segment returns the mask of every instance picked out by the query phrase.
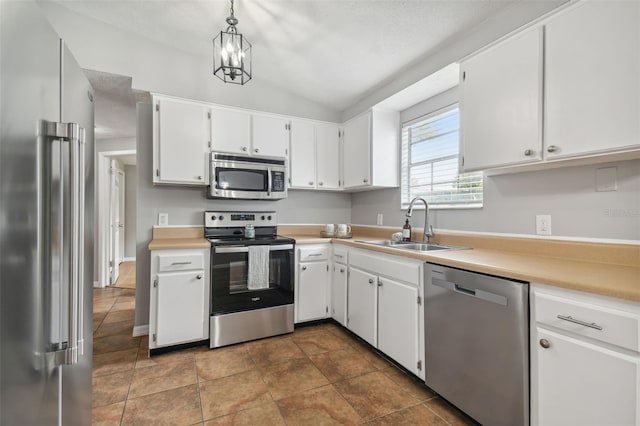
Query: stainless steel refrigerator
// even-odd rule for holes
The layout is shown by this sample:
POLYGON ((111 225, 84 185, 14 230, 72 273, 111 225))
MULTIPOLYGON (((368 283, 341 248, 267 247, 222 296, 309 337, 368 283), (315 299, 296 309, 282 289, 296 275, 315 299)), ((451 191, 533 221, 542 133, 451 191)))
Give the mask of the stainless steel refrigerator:
POLYGON ((0 425, 91 424, 92 310, 94 194, 93 189, 93 99, 92 88, 66 46, 49 24, 37 5, 31 1, 1 0, 0 5, 0 341, 0 425))

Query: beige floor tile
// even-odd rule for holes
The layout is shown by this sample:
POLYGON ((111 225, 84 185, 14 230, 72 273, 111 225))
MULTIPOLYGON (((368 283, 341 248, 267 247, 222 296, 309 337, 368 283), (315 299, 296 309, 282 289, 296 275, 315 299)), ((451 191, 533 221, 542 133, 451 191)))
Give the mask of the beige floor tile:
POLYGON ((129 389, 131 379, 133 372, 131 371, 126 371, 104 376, 93 377, 92 382, 92 387, 93 391, 92 396, 92 407, 104 406, 123 401, 126 399, 129 389))
POLYGON ((97 355, 98 354, 126 350, 139 347, 140 343, 140 337, 132 337, 129 335, 114 335, 98 338, 94 338, 93 345, 93 353, 97 355))
POLYGON ((404 409, 373 420, 368 423, 369 425, 382 426, 411 425, 420 426, 446 426, 447 423, 424 405, 420 404, 415 406, 404 409))
POLYGON ((99 328, 94 332, 94 338, 99 338, 109 336, 117 335, 121 335, 132 336, 133 334, 134 320, 134 319, 116 322, 109 322, 103 321, 99 328))
POLYGON ((133 348, 128 350, 122 351, 110 352, 102 354, 93 355, 93 376, 97 376, 106 375, 133 369, 136 361, 138 349, 133 348))
POLYGON ((377 371, 333 384, 336 389, 354 408, 363 419, 368 420, 405 408, 416 405, 419 401, 408 393, 381 372, 377 371))
POLYGON ((196 348, 178 350, 148 357, 148 346, 141 344, 138 350, 138 355, 135 366, 136 369, 162 365, 186 361, 195 362, 195 355, 204 349, 196 348))
POLYGON ((128 399, 125 408, 122 425, 191 425, 202 421, 201 408, 198 393, 197 384, 183 387, 152 394, 138 398, 128 399))
POLYGON ((393 366, 391 363, 378 354, 367 344, 356 340, 351 346, 355 349, 362 354, 362 356, 376 368, 379 370, 387 369, 393 366))
POLYGON ((100 407, 96 407, 92 409, 92 426, 118 426, 121 422, 124 409, 125 403, 124 401, 100 407))
POLYGON ((204 423, 205 426, 242 426, 267 425, 271 426, 286 425, 281 415, 277 405, 273 402, 268 402, 268 403, 255 407, 211 420, 204 423))
POLYGON ((140 368, 135 370, 129 393, 129 398, 137 398, 142 396, 177 388, 197 383, 197 377, 193 360, 186 360, 173 363, 169 363, 145 368, 140 368))
POLYGON ((253 370, 219 379, 199 383, 200 391, 200 395, 204 420, 208 420, 240 411, 256 407, 272 401, 271 395, 257 370, 253 370))
POLYGON ((314 333, 306 333, 302 335, 298 335, 294 334, 292 338, 295 343, 299 346, 306 355, 310 355, 343 349, 344 349, 350 346, 344 340, 339 338, 335 335, 327 331, 322 330, 314 333))
POLYGON ((278 400, 296 393, 322 386, 329 383, 325 376, 315 366, 307 357, 303 358, 298 358, 275 364, 270 365, 261 369, 263 378, 274 400, 278 400))
POLYGON ((264 367, 272 364, 286 361, 292 359, 306 357, 300 349, 289 336, 283 337, 263 340, 247 346, 250 355, 258 367, 264 367))
POLYGON ((249 354, 246 346, 242 345, 235 345, 204 352, 200 352, 196 354, 196 362, 198 377, 200 381, 206 381, 241 373, 255 368, 255 364, 249 354))
POLYGON ((424 402, 424 405, 441 417, 452 426, 475 425, 476 423, 470 418, 468 416, 446 401, 439 397, 424 402))
POLYGON ((351 348, 312 355, 309 358, 331 383, 375 371, 377 369, 370 363, 358 352, 351 348))
POLYGON ((420 401, 424 401, 436 397, 435 392, 429 388, 417 378, 411 376, 398 368, 394 366, 381 371, 407 392, 415 397, 420 401))
POLYGON ((297 394, 277 401, 277 404, 287 424, 292 425, 356 425, 360 423, 362 419, 349 403, 330 385, 297 394))

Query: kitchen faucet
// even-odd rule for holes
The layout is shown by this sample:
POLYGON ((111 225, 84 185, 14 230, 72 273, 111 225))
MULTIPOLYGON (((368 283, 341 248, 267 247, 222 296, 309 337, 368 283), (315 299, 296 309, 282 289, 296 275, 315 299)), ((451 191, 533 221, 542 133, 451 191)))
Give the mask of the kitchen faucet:
POLYGON ((430 238, 434 235, 432 226, 429 223, 429 207, 427 202, 424 198, 420 197, 414 197, 411 201, 408 209, 405 216, 409 218, 412 216, 412 213, 414 202, 418 200, 423 202, 425 206, 425 221, 423 230, 424 232, 423 238, 423 242, 429 243, 430 238))

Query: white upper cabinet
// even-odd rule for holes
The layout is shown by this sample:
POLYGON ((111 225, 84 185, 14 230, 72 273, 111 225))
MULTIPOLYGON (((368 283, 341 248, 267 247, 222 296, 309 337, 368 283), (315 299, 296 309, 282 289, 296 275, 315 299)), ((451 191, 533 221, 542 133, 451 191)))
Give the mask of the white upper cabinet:
POLYGON ((499 166, 510 165, 541 160, 542 88, 542 28, 537 28, 521 34, 472 57, 461 64, 461 150, 464 160, 463 167, 465 171, 478 170, 499 166))
POLYGON ((398 187, 399 119, 399 112, 373 109, 345 123, 343 141, 343 165, 344 189, 376 187, 398 187))
POLYGON ((338 125, 327 123, 320 123, 316 125, 316 164, 317 186, 321 189, 339 189, 340 185, 340 131, 338 125))
POLYGON ((277 157, 286 157, 288 154, 289 138, 289 120, 287 119, 263 115, 254 114, 252 117, 252 142, 251 154, 255 155, 277 157))
POLYGON ((244 154, 249 154, 251 146, 250 130, 251 122, 251 116, 248 112, 215 108, 212 111, 212 150, 231 153, 244 154))
POLYGON ((154 108, 153 123, 153 183, 158 184, 170 184, 204 186, 208 184, 208 161, 209 143, 211 136, 210 108, 205 104, 163 97, 153 95, 154 108))
POLYGON ((295 188, 313 189, 316 185, 316 130, 314 125, 308 122, 300 121, 292 121, 291 126, 290 169, 290 187, 295 188))
POLYGON ((582 3, 550 19, 545 28, 545 154, 547 159, 577 156, 623 149, 640 147, 640 3, 636 1, 591 2, 582 3))

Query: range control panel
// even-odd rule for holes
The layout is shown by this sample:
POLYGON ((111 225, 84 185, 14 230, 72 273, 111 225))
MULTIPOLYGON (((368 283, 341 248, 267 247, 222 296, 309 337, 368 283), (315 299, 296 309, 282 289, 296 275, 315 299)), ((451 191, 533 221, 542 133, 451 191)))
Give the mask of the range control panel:
POLYGON ((272 211, 264 212, 243 212, 235 211, 215 212, 209 211, 204 213, 204 227, 210 228, 243 227, 247 225, 252 225, 256 227, 269 226, 277 226, 277 221, 276 212, 272 211))

